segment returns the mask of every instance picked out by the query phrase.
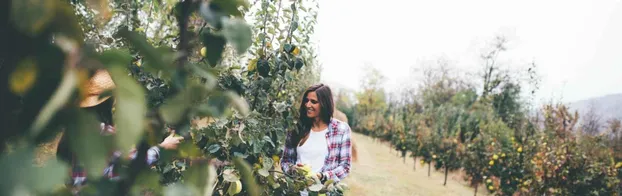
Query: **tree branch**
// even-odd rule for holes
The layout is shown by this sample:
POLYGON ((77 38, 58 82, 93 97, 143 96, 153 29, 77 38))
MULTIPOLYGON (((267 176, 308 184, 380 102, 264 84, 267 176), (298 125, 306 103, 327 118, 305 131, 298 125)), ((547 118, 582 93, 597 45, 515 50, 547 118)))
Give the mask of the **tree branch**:
MULTIPOLYGON (((281 0, 279 0, 278 3, 277 15, 276 16, 274 21, 275 24, 278 23, 278 19, 279 19, 280 12, 282 5, 282 4, 281 0)), ((270 40, 271 43, 273 41, 276 34, 277 33, 273 34, 270 40)))
POLYGON ((293 36, 294 29, 293 29, 291 24, 298 21, 294 20, 295 17, 297 12, 297 9, 295 9, 296 2, 295 2, 293 3, 292 4, 292 18, 290 24, 290 26, 288 32, 288 36, 286 40, 288 40, 288 43, 291 44, 293 36))
POLYGON ((192 0, 186 0, 182 2, 181 7, 181 17, 179 22, 178 20, 179 28, 179 35, 180 33, 179 42, 177 48, 181 53, 181 55, 178 60, 177 62, 177 66, 178 70, 181 70, 184 66, 189 53, 188 42, 189 41, 187 29, 188 23, 188 18, 190 15, 190 9, 193 2, 192 0))
POLYGON ((262 32, 264 36, 263 35, 262 44, 262 49, 264 52, 265 53, 261 56, 265 56, 266 52, 266 41, 265 43, 266 37, 266 28, 268 16, 268 9, 267 11, 268 4, 267 0, 265 0, 262 2, 262 6, 264 13, 264 17, 263 26, 262 28, 263 32, 262 32))

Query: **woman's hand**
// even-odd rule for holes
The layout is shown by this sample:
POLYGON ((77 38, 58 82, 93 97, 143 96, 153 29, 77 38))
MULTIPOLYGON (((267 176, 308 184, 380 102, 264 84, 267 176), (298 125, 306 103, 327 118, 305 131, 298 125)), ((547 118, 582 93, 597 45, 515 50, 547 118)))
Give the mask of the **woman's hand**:
POLYGON ((163 142, 159 144, 160 147, 169 150, 175 149, 179 146, 178 145, 184 138, 180 136, 175 136, 174 132, 171 132, 171 136, 170 134, 167 138, 165 138, 163 142))

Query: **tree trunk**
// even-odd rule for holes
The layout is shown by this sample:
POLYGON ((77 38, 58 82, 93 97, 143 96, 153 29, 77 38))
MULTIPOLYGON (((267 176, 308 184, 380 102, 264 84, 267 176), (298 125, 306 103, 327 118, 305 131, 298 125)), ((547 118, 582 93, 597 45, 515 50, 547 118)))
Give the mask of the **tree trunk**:
POLYGON ((445 167, 445 175, 444 184, 442 185, 446 186, 448 174, 448 169, 449 168, 445 167))
POLYGON ((430 176, 431 168, 431 162, 427 165, 429 165, 428 170, 428 178, 430 176))
POLYGON ((475 187, 474 196, 477 196, 478 188, 478 187, 476 184, 475 186, 474 189, 475 187))
POLYGON ((405 165, 405 162, 406 156, 403 156, 403 162, 405 165))

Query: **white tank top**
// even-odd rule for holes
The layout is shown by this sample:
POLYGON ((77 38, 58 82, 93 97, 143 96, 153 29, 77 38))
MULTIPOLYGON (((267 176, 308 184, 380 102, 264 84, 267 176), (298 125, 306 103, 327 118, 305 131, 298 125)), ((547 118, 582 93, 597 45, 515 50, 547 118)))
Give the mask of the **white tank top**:
POLYGON ((328 145, 326 135, 328 128, 318 132, 311 130, 308 138, 302 146, 297 146, 297 162, 295 163, 307 164, 311 166, 311 171, 316 173, 320 172, 324 165, 326 156, 328 155, 328 145))

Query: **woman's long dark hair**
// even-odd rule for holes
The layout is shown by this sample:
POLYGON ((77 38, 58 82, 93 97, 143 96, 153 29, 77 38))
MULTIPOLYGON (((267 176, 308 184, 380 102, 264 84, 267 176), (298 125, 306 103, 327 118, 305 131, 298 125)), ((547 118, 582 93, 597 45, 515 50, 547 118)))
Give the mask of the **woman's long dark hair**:
POLYGON ((306 116, 307 110, 306 108, 307 96, 310 92, 315 92, 317 96, 318 100, 320 104, 320 119, 329 125, 334 112, 334 104, 333 99, 332 92, 329 86, 322 84, 317 84, 307 88, 302 97, 302 101, 299 108, 299 118, 297 126, 298 130, 292 134, 291 140, 286 144, 291 148, 296 147, 302 138, 306 137, 309 133, 311 129, 313 123, 313 119, 311 119, 306 116))

